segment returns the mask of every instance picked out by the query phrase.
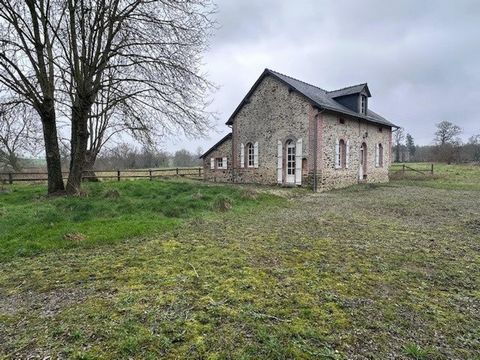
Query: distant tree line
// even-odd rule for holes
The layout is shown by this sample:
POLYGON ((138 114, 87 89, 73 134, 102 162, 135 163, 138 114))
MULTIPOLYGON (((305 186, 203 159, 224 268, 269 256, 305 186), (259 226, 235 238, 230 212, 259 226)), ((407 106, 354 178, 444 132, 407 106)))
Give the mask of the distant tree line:
POLYGON ((435 162, 458 163, 480 163, 480 134, 471 136, 465 144, 459 137, 463 130, 458 126, 446 120, 436 124, 436 130, 434 134, 433 144, 420 146, 415 144, 413 136, 407 133, 406 136, 403 127, 394 131, 393 139, 394 141, 393 154, 395 162, 435 162))
POLYGON ((101 153, 97 158, 95 162, 94 170, 111 169, 137 169, 156 168, 179 167, 193 167, 202 165, 199 157, 202 152, 200 148, 194 153, 184 149, 179 150, 173 153, 146 147, 142 148, 138 148, 128 143, 122 143, 114 147, 101 153))

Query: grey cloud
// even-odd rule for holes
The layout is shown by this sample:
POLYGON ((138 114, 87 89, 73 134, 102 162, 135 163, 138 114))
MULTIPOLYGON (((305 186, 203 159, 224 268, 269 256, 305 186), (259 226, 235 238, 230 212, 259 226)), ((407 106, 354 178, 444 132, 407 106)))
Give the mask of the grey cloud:
POLYGON ((219 0, 217 17, 220 27, 205 58, 205 68, 213 81, 220 85, 211 108, 220 113, 217 130, 210 138, 189 142, 189 148, 193 150, 199 145, 206 149, 228 130, 223 124, 266 66, 327 89, 332 89, 367 81, 373 96, 370 103, 373 109, 402 126, 413 135, 418 143, 427 144, 431 142, 435 123, 445 120, 455 122, 464 129, 464 138, 480 132, 480 121, 476 105, 480 97, 480 2, 465 0, 386 1, 380 0, 348 1, 332 1, 300 0, 295 1, 219 0))

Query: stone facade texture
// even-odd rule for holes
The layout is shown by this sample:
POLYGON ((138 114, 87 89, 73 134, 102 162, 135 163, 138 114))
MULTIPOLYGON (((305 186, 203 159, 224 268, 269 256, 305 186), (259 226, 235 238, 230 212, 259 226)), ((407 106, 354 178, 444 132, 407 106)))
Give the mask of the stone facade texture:
POLYGON ((387 127, 365 122, 357 119, 341 116, 331 113, 322 113, 319 118, 321 132, 319 135, 322 139, 320 149, 321 155, 319 158, 318 168, 320 169, 320 178, 318 181, 319 188, 327 190, 352 185, 359 182, 360 155, 360 150, 363 143, 365 143, 367 151, 366 162, 366 180, 361 180, 369 183, 384 182, 388 182, 388 169, 390 165, 391 153, 391 145, 390 141, 391 129, 387 127), (335 168, 336 140, 343 140, 349 144, 349 156, 348 167, 339 168, 335 168), (382 144, 383 150, 383 162, 382 166, 376 166, 376 144, 382 144), (342 118, 344 123, 339 123, 342 118))
POLYGON ((205 180, 215 182, 232 182, 232 173, 231 169, 232 165, 232 139, 230 138, 220 144, 213 150, 206 154, 203 160, 203 174, 205 180), (227 169, 218 169, 216 161, 219 158, 227 158, 227 169), (215 169, 211 169, 211 159, 215 159, 214 160, 215 169))
MULTIPOLYGON (((288 140, 298 141, 301 137, 303 141, 302 152, 302 158, 308 159, 308 121, 306 121, 311 106, 300 94, 290 90, 279 81, 271 77, 266 77, 251 96, 248 103, 237 114, 233 122, 233 152, 234 156, 233 177, 235 182, 248 183, 277 184, 277 166, 278 140, 282 141, 283 147, 288 140), (258 141, 258 168, 241 167, 241 144, 254 143, 258 141)), ((244 163, 246 157, 245 152, 244 163)))
POLYGON ((204 157, 204 180, 214 181, 244 183, 277 184, 278 142, 282 143, 283 171, 282 179, 285 185, 286 151, 286 143, 290 140, 295 142, 302 138, 302 186, 312 186, 315 172, 318 191, 354 185, 360 181, 370 183, 388 182, 388 169, 391 159, 391 127, 379 125, 360 119, 346 116, 313 107, 307 99, 275 78, 267 76, 260 83, 240 110, 236 113, 232 127, 232 138, 225 141, 204 157), (338 140, 348 141, 349 151, 348 166, 335 168, 336 144, 338 140), (258 143, 258 167, 248 167, 246 163, 248 143, 258 143), (228 170, 210 169, 210 158, 228 157, 228 170), (366 146, 366 177, 359 177, 360 159, 360 150, 364 142, 366 146), (376 166, 376 144, 383 144, 383 166, 376 166), (241 166, 241 144, 245 146, 244 159, 244 167, 241 166))

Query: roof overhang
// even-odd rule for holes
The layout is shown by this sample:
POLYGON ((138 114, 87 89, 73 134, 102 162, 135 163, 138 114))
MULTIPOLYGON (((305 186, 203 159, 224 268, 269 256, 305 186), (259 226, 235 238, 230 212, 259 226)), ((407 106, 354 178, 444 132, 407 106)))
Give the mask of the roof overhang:
POLYGON ((218 147, 226 141, 232 138, 232 133, 230 133, 225 136, 219 141, 198 158, 202 159, 207 155, 218 148, 218 147))

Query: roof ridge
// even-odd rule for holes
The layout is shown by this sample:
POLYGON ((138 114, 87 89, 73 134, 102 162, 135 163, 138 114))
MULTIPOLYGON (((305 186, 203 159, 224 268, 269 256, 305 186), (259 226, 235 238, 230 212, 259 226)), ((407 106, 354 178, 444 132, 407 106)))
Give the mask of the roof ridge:
POLYGON ((328 93, 328 91, 315 85, 308 83, 304 81, 290 76, 279 72, 274 70, 270 69, 267 68, 268 71, 281 75, 294 80, 305 84, 316 88, 320 90, 326 92, 324 93, 328 93))
POLYGON ((361 83, 354 85, 347 86, 339 89, 328 91, 325 92, 330 93, 344 90, 355 87, 362 85, 366 85, 367 87, 368 83, 366 81, 365 83, 361 83))

